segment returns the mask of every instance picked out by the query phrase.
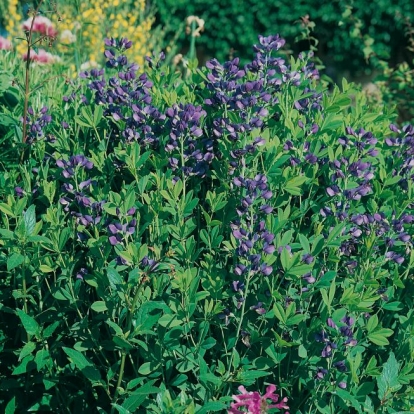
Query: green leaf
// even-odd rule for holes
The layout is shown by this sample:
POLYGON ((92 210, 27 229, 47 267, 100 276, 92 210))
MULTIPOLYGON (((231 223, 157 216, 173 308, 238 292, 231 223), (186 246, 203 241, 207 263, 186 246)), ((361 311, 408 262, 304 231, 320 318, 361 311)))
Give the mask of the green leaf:
POLYGON ((301 344, 298 348, 298 354, 300 358, 307 358, 308 354, 306 348, 301 344))
POLYGON ((1 211, 7 215, 11 217, 15 217, 15 215, 13 211, 9 205, 4 203, 0 203, 0 211, 1 211))
POLYGON ((282 266, 285 271, 290 269, 292 266, 292 261, 291 254, 286 247, 283 247, 282 250, 280 257, 281 262, 282 266))
POLYGON ((281 322, 286 323, 286 315, 284 309, 279 303, 275 303, 273 307, 273 311, 277 319, 279 319, 281 322))
POLYGON ((29 355, 36 349, 36 345, 35 343, 30 341, 31 342, 26 343, 22 349, 19 355, 19 361, 20 361, 25 357, 28 355, 29 355))
POLYGON ((43 264, 39 266, 39 270, 43 273, 50 273, 54 271, 54 269, 49 266, 45 264, 43 264))
POLYGON ((82 126, 86 127, 90 127, 90 124, 84 121, 83 118, 82 118, 78 116, 74 116, 74 119, 76 123, 82 126))
POLYGON ((211 373, 206 373, 199 376, 199 379, 201 383, 211 383, 217 386, 219 386, 221 385, 223 381, 218 377, 211 373))
POLYGON ((26 233, 27 236, 31 236, 33 234, 36 223, 35 205, 31 205, 26 211, 24 214, 24 221, 26 233))
POLYGON ((45 328, 44 328, 42 336, 45 339, 49 338, 54 332, 59 325, 60 323, 60 321, 55 321, 50 325, 45 328))
POLYGON ((202 408, 197 411, 196 410, 196 414, 206 414, 211 412, 215 412, 219 411, 224 412, 226 411, 227 405, 221 402, 217 401, 211 401, 206 403, 204 403, 202 408))
POLYGON ((341 235, 341 233, 345 227, 345 223, 338 223, 329 233, 326 242, 329 247, 334 246, 332 242, 341 235))
POLYGON ((19 365, 13 370, 12 375, 20 375, 30 371, 34 368, 35 364, 31 362, 35 359, 33 355, 29 355, 24 358, 23 359, 20 365, 19 365))
POLYGON ((299 240, 302 247, 305 252, 306 253, 310 253, 310 244, 308 240, 304 235, 300 234, 299 235, 299 240))
POLYGON ((94 120, 94 125, 97 126, 101 120, 103 115, 103 107, 99 105, 96 105, 94 111, 94 117, 93 122, 94 120))
POLYGON ((0 229, 0 235, 1 235, 3 239, 13 239, 14 237, 14 233, 12 231, 5 229, 0 229))
POLYGON ((257 379, 266 376, 270 375, 270 372, 254 370, 250 370, 252 371, 248 371, 238 372, 240 373, 236 376, 237 380, 248 385, 252 383, 257 379))
POLYGON ((149 394, 153 394, 158 393, 161 391, 159 388, 153 386, 154 380, 152 380, 141 387, 137 390, 132 393, 131 396, 126 399, 123 404, 122 407, 132 412, 133 412, 147 399, 149 394))
POLYGON ((37 335, 39 332, 40 328, 38 324, 35 319, 27 314, 22 310, 18 309, 16 312, 19 317, 26 332, 30 335, 37 335))
POLYGON ((161 316, 158 321, 159 325, 164 326, 162 327, 172 328, 181 325, 183 322, 181 320, 177 319, 176 315, 173 315, 168 314, 161 316))
POLYGON ((40 349, 36 354, 35 358, 35 362, 37 366, 37 370, 39 371, 44 368, 47 364, 48 360, 50 360, 50 354, 48 350, 46 349, 40 349))
POLYGON ((132 349, 133 349, 133 345, 129 343, 126 339, 123 338, 118 336, 114 336, 113 338, 113 342, 118 346, 123 349, 125 349, 128 351, 132 349))
POLYGON ((24 262, 25 258, 24 256, 18 253, 13 253, 7 260, 7 270, 10 271, 21 265, 24 262))
POLYGON ((378 391, 378 395, 381 400, 385 398, 388 394, 396 391, 401 388, 401 386, 398 381, 398 377, 399 367, 398 363, 393 352, 390 352, 390 355, 387 361, 384 365, 381 375, 377 379, 378 391))
POLYGON ((315 287, 320 288, 326 288, 331 286, 332 281, 335 277, 336 276, 336 272, 334 271, 329 271, 325 273, 324 273, 320 280, 315 284, 315 287))
POLYGON ((372 332, 368 335, 368 339, 375 344, 380 346, 384 346, 389 344, 389 342, 386 338, 391 336, 392 334, 393 336, 393 330, 386 328, 378 328, 372 332))
POLYGON ((8 403, 5 409, 5 414, 13 414, 15 413, 16 405, 16 397, 14 396, 8 403))
POLYGON ((91 305, 91 309, 97 312, 104 312, 108 309, 104 301, 96 301, 91 305))
POLYGON ((117 285, 121 285, 123 282, 123 280, 119 273, 113 268, 108 268, 107 270, 107 274, 109 282, 111 285, 111 286, 115 287, 117 285))
POLYGON ((342 400, 346 402, 350 402, 352 407, 356 409, 359 412, 357 413, 362 413, 361 409, 361 405, 356 398, 347 391, 339 388, 336 391, 336 393, 342 400))
POLYGON ((369 334, 371 332, 377 327, 378 323, 378 316, 375 314, 369 318, 366 327, 369 334))
POLYGON ((122 408, 120 405, 116 404, 113 404, 111 405, 117 409, 119 414, 131 414, 131 411, 127 410, 126 408, 122 408))
POLYGON ((100 381, 101 377, 99 370, 94 366, 92 362, 88 359, 80 352, 70 348, 62 347, 63 350, 76 367, 78 369, 84 374, 86 378, 93 382, 100 381))
POLYGON ((299 187, 303 184, 308 180, 308 177, 304 176, 296 176, 298 177, 291 178, 291 179, 287 181, 286 186, 287 187, 299 187))
POLYGON ((118 412, 118 413, 123 414, 130 414, 132 413, 128 410, 124 408, 123 407, 113 403, 112 406, 116 408, 118 412))
POLYGON ((142 364, 138 370, 138 373, 142 375, 149 375, 150 373, 155 371, 160 365, 160 363, 150 361, 152 362, 146 362, 142 364))

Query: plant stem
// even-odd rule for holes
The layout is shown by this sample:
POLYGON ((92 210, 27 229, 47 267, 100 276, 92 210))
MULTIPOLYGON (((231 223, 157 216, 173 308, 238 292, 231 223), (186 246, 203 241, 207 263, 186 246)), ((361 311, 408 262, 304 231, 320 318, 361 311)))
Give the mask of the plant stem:
MULTIPOLYGON (((127 319, 127 332, 130 333, 132 325, 132 317, 139 298, 139 294, 146 278, 147 274, 144 273, 139 284, 133 299, 127 319)), ((125 368, 125 364, 127 353, 124 349, 121 352, 121 360, 118 379, 114 396, 112 402, 115 403, 118 397, 119 393, 119 389, 122 383, 125 368)), ((116 407, 112 406, 110 414, 114 413, 115 408, 116 407)))
POLYGON ((251 271, 249 271, 246 281, 245 294, 245 299, 242 304, 241 310, 241 314, 239 322, 237 328, 235 342, 233 346, 233 348, 231 356, 227 373, 227 378, 229 378, 230 374, 231 367, 234 357, 234 353, 236 350, 236 346, 239 340, 242 325, 244 316, 245 308, 249 291, 249 285, 252 275, 251 276, 251 271))
MULTIPOLYGON (((126 354, 127 354, 124 349, 122 352, 120 368, 119 373, 119 375, 115 392, 113 400, 114 404, 115 403, 118 397, 119 391, 123 378, 124 371, 125 367, 126 354)), ((112 404, 112 407, 110 413, 113 414, 115 409, 115 408, 112 404)))
MULTIPOLYGON (((40 0, 33 14, 30 29, 26 34, 27 50, 27 57, 25 67, 25 82, 24 103, 23 118, 23 122, 22 143, 26 145, 27 135, 27 121, 28 105, 30 93, 30 55, 33 44, 32 42, 33 28, 34 22, 37 15, 44 0, 40 0)), ((21 155, 20 162, 22 163, 24 160, 26 152, 26 148, 23 148, 21 155)))

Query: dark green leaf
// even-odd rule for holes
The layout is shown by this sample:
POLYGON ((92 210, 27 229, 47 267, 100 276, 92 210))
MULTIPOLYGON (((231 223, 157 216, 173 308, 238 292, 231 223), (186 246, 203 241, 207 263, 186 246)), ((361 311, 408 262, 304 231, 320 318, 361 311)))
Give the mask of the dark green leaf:
POLYGON ((13 414, 15 413, 16 405, 16 397, 13 397, 8 403, 5 409, 5 414, 13 414))
POLYGON ((26 332, 30 335, 36 335, 38 334, 40 329, 39 325, 34 318, 28 315, 22 310, 18 309, 16 312, 19 317, 26 332))
POLYGON ((153 386, 154 380, 145 384, 137 390, 132 393, 131 396, 126 399, 123 404, 122 407, 132 412, 133 412, 147 399, 149 394, 153 394, 158 393, 161 391, 159 388, 153 386))
POLYGON ((24 256, 19 253, 13 253, 7 260, 7 270, 10 271, 21 265, 24 262, 25 258, 24 256))
POLYGON ((101 378, 100 372, 98 370, 82 353, 73 349, 65 347, 62 347, 63 350, 76 367, 78 369, 84 374, 86 378, 93 382, 99 381, 101 378))

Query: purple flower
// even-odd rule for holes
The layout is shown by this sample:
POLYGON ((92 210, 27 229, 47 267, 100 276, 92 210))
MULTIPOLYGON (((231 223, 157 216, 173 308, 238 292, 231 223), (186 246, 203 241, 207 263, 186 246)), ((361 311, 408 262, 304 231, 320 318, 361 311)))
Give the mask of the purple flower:
POLYGON ((272 266, 267 265, 266 263, 262 263, 260 270, 263 275, 268 276, 272 273, 273 269, 272 266))
POLYGON ((327 321, 327 325, 332 328, 337 328, 337 326, 332 319, 333 318, 328 318, 327 321))
POLYGON ((88 273, 87 269, 84 268, 80 268, 77 273, 76 275, 76 279, 83 280, 84 278, 88 273))
POLYGON ((231 310, 227 309, 225 309, 217 315, 219 319, 224 319, 225 321, 225 325, 227 326, 229 324, 231 316, 232 317, 234 317, 234 314, 229 311, 231 310))
POLYGON ((330 341, 328 341, 322 351, 321 354, 322 357, 327 358, 331 357, 332 355, 333 350, 337 348, 337 345, 334 343, 330 341))
POLYGON ((405 259, 400 255, 393 251, 388 251, 385 255, 385 257, 393 261, 399 265, 403 263, 405 259))
POLYGON ((14 190, 17 197, 20 198, 24 196, 24 190, 20 187, 15 187, 14 190))
POLYGON ((239 281, 233 281, 232 286, 232 287, 235 292, 239 292, 243 291, 243 290, 245 286, 243 282, 239 281))
POLYGON ((318 380, 322 380, 324 378, 327 373, 328 375, 328 370, 323 368, 319 367, 316 374, 315 375, 315 379, 318 380))
POLYGON ((345 361, 339 361, 337 362, 336 362, 332 365, 336 368, 341 372, 345 372, 346 370, 346 368, 345 361))
POLYGON ((315 338, 316 342, 326 342, 330 339, 329 338, 326 332, 322 330, 321 332, 315 334, 315 338))
POLYGON ((307 264, 311 264, 314 260, 314 257, 312 255, 308 254, 304 254, 302 257, 302 261, 307 264))
POLYGON ((306 281, 307 283, 312 284, 317 280, 310 274, 312 273, 308 273, 303 276, 302 275, 302 279, 306 281))
POLYGON ((251 310, 255 310, 258 314, 262 315, 266 313, 265 307, 264 309, 263 306, 262 302, 258 302, 257 305, 251 306, 250 308, 251 310))

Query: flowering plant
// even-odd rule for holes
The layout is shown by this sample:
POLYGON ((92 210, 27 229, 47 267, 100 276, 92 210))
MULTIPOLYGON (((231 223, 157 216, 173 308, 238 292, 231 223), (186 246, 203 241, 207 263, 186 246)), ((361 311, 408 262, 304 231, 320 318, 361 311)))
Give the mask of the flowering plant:
MULTIPOLYGON (((0 337, 0 403, 5 412, 37 410, 45 406, 57 413, 63 405, 71 412, 198 412, 269 412, 386 414, 410 409, 413 404, 413 307, 410 292, 413 288, 413 126, 395 124, 395 115, 380 105, 371 108, 363 94, 345 80, 330 91, 314 65, 312 52, 288 59, 282 57, 283 37, 259 36, 252 61, 243 66, 237 58, 224 63, 214 59, 183 77, 164 65, 164 53, 147 57, 144 69, 126 55, 133 45, 128 38, 107 38, 104 43, 105 68, 87 67, 76 80, 45 85, 44 93, 31 95, 24 118, 25 145, 21 145, 23 108, 19 101, 0 118, 0 126, 8 132, 1 144, 6 163, 0 163, 0 272, 1 278, 0 337), (28 157, 18 156, 22 147, 28 157)), ((17 63, 5 53, 6 72, 14 73, 17 63)), ((41 67, 32 72, 42 86, 41 67)))
MULTIPOLYGON (((231 408, 228 411, 229 414, 240 414, 246 412, 250 414, 263 414, 267 413, 269 409, 275 408, 282 409, 290 409, 286 404, 287 398, 283 398, 283 400, 279 402, 279 395, 275 394, 276 389, 276 385, 270 385, 266 388, 266 392, 262 397, 258 391, 253 392, 249 392, 242 386, 239 387, 240 395, 234 395, 233 398, 236 402, 231 404, 231 408), (272 401, 272 405, 267 402, 268 398, 272 401), (246 407, 247 411, 241 410, 242 407, 246 407)), ((284 414, 289 414, 287 410, 284 414)))

